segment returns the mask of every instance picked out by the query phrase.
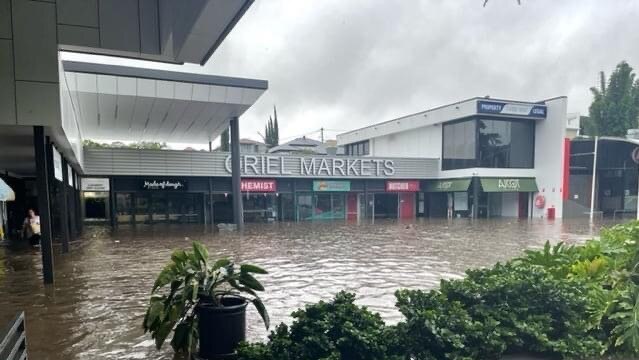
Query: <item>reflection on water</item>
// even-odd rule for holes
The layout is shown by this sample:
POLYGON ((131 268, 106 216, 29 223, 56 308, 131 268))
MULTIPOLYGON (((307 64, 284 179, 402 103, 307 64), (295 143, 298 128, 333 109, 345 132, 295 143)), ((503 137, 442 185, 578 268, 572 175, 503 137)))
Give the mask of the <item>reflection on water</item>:
MULTIPOLYGON (((339 222, 248 224, 243 234, 224 232, 211 234, 198 227, 157 226, 120 229, 112 235, 106 228, 87 228, 84 240, 74 245, 71 254, 55 256, 56 280, 55 286, 45 288, 42 284, 40 255, 38 251, 0 249, 0 261, 4 263, 5 273, 0 279, 0 327, 19 310, 26 310, 30 358, 38 359, 172 359, 169 347, 157 353, 149 336, 144 334, 140 326, 149 292, 155 277, 168 259, 173 248, 190 246, 192 239, 206 244, 213 256, 231 256, 238 261, 255 263, 270 271, 270 275, 262 278, 267 291, 263 296, 274 323, 287 322, 291 311, 307 303, 329 298, 340 289, 357 291, 360 304, 368 305, 391 323, 401 319, 394 307, 394 291, 399 288, 434 288, 441 279, 459 277, 466 268, 485 266, 520 254, 523 249, 541 246, 546 240, 575 243, 596 235, 597 229, 583 222, 560 222, 503 220, 475 221, 460 219, 454 221, 377 222, 373 224, 346 224, 339 222)), ((267 333, 252 308, 249 314, 249 337, 254 340, 263 339, 267 333)))

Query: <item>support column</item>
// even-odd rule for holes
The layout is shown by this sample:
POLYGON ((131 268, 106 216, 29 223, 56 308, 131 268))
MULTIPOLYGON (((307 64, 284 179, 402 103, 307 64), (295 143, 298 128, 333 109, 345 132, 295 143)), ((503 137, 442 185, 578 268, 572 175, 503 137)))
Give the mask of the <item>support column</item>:
POLYGON ((62 162, 62 183, 60 197, 60 226, 62 238, 62 253, 68 253, 69 251, 70 234, 69 223, 68 189, 67 190, 68 179, 67 162, 63 157, 62 162))
POLYGON ((41 126, 34 126, 34 145, 36 165, 36 179, 38 194, 38 215, 40 216, 41 234, 41 247, 44 284, 52 284, 54 280, 54 269, 52 243, 52 236, 50 212, 50 206, 49 179, 46 149, 46 140, 44 134, 44 128, 41 126))
POLYGON ((81 180, 80 176, 76 173, 75 180, 76 180, 75 189, 75 197, 77 212, 77 221, 75 222, 77 230, 76 229, 77 237, 81 235, 83 228, 84 221, 82 208, 81 193, 81 180))
POLYGON ((112 230, 116 228, 117 224, 117 220, 116 195, 114 189, 114 182, 113 178, 109 178, 109 207, 110 223, 112 230))
POLYGON ((77 236, 76 226, 78 207, 76 201, 76 194, 74 184, 75 173, 74 168, 70 167, 67 162, 67 172, 70 176, 64 186, 67 188, 67 201, 69 208, 69 226, 70 240, 73 241, 75 240, 77 236), (71 170, 70 175, 68 172, 69 168, 71 170))
POLYGON ((239 125, 239 121, 238 117, 233 117, 230 122, 231 136, 231 152, 232 184, 233 206, 234 221, 237 226, 238 230, 242 229, 244 225, 241 188, 240 159, 240 146, 239 125))
POLYGON ((214 181, 209 176, 208 180, 209 190, 207 195, 208 197, 209 203, 208 201, 209 206, 210 222, 211 227, 211 231, 213 231, 215 226, 214 225, 214 210, 213 191, 213 187, 212 182, 214 181))
POLYGON ((480 181, 478 177, 473 177, 472 181, 473 191, 473 219, 477 219, 478 218, 479 210, 479 201, 480 185, 480 181))

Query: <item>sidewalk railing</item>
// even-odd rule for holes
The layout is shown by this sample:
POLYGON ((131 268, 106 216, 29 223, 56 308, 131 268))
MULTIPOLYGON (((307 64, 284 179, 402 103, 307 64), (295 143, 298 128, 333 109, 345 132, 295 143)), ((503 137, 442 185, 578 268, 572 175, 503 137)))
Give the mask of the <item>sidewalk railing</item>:
POLYGON ((9 323, 6 329, 0 333, 0 359, 7 360, 26 360, 27 358, 25 319, 24 312, 20 312, 13 321, 9 323))

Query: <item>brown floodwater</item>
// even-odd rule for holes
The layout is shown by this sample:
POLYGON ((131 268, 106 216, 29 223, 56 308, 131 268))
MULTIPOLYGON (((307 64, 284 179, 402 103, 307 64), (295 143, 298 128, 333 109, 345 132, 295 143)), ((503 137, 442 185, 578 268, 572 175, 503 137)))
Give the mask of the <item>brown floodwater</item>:
MULTIPOLYGON (((102 227, 86 227, 84 237, 73 244, 71 253, 62 256, 57 247, 55 257, 56 277, 55 286, 42 285, 40 254, 37 250, 0 248, 0 329, 18 310, 26 311, 29 356, 33 359, 173 359, 169 344, 161 351, 156 351, 150 336, 144 334, 141 325, 150 289, 157 274, 168 260, 173 249, 189 247, 193 240, 204 242, 213 257, 229 256, 240 262, 251 262, 263 267, 271 273, 260 278, 266 288, 263 297, 274 324, 290 321, 290 312, 308 303, 330 298, 342 289, 357 292, 359 303, 381 313, 385 320, 392 323, 402 319, 394 306, 394 291, 399 288, 428 289, 436 287, 441 279, 460 277, 465 269, 485 266, 519 255, 524 249, 542 246, 545 241, 575 243, 597 235, 600 226, 589 226, 587 221, 550 222, 542 220, 519 221, 510 219, 473 221, 457 218, 453 221, 439 220, 417 220, 412 222, 380 221, 364 224, 336 222, 249 224, 243 233, 205 231, 204 227, 165 226, 121 228, 114 232, 102 227)), ((257 341, 264 339, 267 333, 254 310, 249 309, 249 339, 257 341)))

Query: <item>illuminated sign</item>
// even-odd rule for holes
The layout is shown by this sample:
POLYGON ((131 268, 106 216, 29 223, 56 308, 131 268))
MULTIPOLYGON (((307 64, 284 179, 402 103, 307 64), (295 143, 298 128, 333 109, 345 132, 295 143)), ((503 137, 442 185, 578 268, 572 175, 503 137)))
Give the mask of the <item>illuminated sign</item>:
POLYGON ((241 192, 257 192, 261 193, 276 192, 277 188, 276 181, 274 180, 252 179, 241 179, 241 192))
POLYGON ((415 180, 409 180, 405 181, 386 181, 386 192, 415 192, 420 191, 420 185, 419 181, 415 180))

